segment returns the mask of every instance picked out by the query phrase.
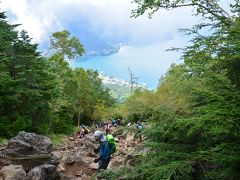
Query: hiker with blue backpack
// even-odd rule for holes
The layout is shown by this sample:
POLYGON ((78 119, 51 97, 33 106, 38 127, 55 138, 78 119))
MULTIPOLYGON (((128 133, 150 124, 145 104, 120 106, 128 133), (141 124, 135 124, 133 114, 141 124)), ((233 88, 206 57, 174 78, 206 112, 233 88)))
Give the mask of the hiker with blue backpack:
POLYGON ((142 131, 144 127, 142 123, 139 122, 141 121, 137 121, 136 125, 136 129, 137 129, 136 133, 134 137, 134 139, 139 138, 139 141, 142 142, 142 131))
POLYGON ((116 151, 116 147, 114 139, 112 135, 107 135, 107 137, 104 136, 101 131, 97 130, 94 134, 95 139, 99 142, 100 146, 99 151, 99 158, 95 159, 94 161, 95 163, 99 163, 99 168, 97 169, 107 169, 107 167, 110 161, 111 154, 112 154, 116 151))

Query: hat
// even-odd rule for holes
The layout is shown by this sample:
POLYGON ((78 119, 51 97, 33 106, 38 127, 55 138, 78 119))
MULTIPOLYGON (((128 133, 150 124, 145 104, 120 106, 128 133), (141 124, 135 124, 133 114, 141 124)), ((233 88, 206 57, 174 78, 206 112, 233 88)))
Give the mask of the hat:
POLYGON ((106 141, 106 139, 102 133, 102 132, 98 130, 94 132, 94 137, 99 137, 101 141, 106 141))

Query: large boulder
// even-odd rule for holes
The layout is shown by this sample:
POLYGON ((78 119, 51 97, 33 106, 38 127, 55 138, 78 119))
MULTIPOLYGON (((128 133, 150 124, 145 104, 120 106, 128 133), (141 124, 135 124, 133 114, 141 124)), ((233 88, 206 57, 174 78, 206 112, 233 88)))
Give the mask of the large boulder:
POLYGON ((0 171, 0 179, 9 180, 24 180, 26 176, 26 173, 21 165, 10 165, 8 166, 4 166, 0 171))
POLYGON ((10 139, 9 144, 8 142, 7 148, 3 150, 4 153, 10 155, 25 155, 42 154, 46 154, 51 153, 53 149, 53 145, 51 141, 48 137, 40 135, 38 135, 34 133, 27 133, 23 131, 20 131, 18 135, 10 139))
POLYGON ((39 135, 32 133, 27 133, 23 131, 16 136, 10 139, 9 143, 8 143, 7 147, 0 152, 0 165, 1 163, 7 165, 8 165, 10 160, 10 164, 21 165, 22 165, 24 169, 28 171, 34 167, 37 166, 44 164, 50 164, 57 165, 59 159, 55 155, 51 153, 53 149, 53 145, 51 141, 48 137, 39 135))
POLYGON ((60 179, 60 176, 58 171, 57 170, 56 166, 48 164, 43 164, 45 165, 38 166, 32 169, 28 173, 26 177, 26 180, 41 180, 45 179, 50 180, 56 180, 60 179))

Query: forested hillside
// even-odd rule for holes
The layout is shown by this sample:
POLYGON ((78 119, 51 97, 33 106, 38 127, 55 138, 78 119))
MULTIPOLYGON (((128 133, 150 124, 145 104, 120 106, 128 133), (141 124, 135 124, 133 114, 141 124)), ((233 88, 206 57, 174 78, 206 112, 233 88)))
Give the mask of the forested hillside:
POLYGON ((141 89, 141 90, 148 89, 145 85, 136 82, 132 82, 132 84, 128 81, 110 76, 106 75, 105 76, 102 72, 101 74, 100 72, 99 77, 102 81, 103 85, 106 89, 109 89, 109 92, 114 99, 119 103, 124 102, 133 92, 133 91, 141 89))

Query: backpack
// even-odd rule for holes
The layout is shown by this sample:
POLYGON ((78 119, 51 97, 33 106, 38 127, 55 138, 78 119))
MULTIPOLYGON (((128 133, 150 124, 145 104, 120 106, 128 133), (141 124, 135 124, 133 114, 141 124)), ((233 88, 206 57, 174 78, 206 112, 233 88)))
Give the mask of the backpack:
POLYGON ((109 135, 106 136, 106 138, 109 144, 110 148, 110 154, 112 154, 116 152, 116 144, 115 140, 113 136, 109 134, 109 135))

